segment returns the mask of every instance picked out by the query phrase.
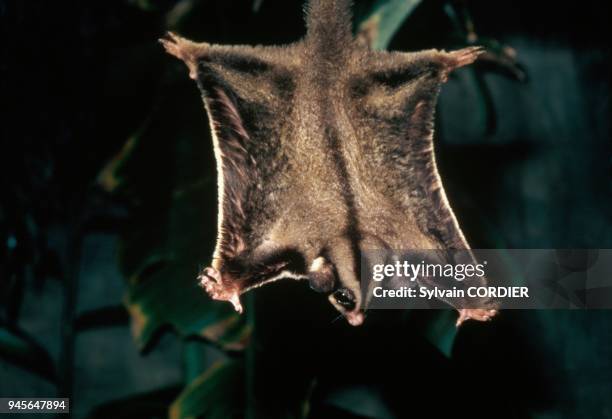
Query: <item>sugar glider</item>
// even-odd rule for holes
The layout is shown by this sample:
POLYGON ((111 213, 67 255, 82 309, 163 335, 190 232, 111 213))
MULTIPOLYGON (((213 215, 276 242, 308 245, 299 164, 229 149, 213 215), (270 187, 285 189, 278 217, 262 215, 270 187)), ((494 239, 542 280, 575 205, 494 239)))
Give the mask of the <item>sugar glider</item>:
MULTIPOLYGON (((327 295, 330 302, 353 326, 363 323, 365 302, 361 291, 359 273, 361 251, 373 248, 402 249, 470 249, 446 197, 436 166, 433 144, 433 118, 438 92, 452 70, 474 62, 482 50, 476 46, 450 52, 430 50, 415 53, 375 51, 352 36, 351 2, 347 0, 310 0, 305 9, 307 32, 302 41, 282 46, 230 46, 191 42, 171 32, 161 41, 167 52, 184 61, 201 92, 210 123, 218 175, 218 235, 211 265, 201 271, 199 282, 213 299, 230 301, 241 313, 240 294, 281 278, 307 279, 313 289, 327 295)), ((468 308, 455 304, 460 313, 458 324, 466 319, 489 320, 497 311, 485 302, 480 308, 468 308)))

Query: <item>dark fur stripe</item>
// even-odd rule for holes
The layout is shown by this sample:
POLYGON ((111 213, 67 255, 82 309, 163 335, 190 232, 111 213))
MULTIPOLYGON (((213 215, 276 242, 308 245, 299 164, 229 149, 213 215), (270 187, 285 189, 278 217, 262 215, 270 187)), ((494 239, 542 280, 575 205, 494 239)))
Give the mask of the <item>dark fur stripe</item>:
MULTIPOLYGON (((345 234, 350 243, 352 256, 353 270, 356 275, 360 272, 361 242, 362 239, 359 224, 358 216, 355 202, 354 191, 352 187, 346 161, 341 149, 339 138, 335 127, 333 121, 329 121, 324 133, 326 141, 330 151, 336 173, 340 181, 342 197, 348 213, 345 228, 345 234)), ((324 101, 321 105, 321 110, 323 115, 330 115, 328 101, 324 101)))

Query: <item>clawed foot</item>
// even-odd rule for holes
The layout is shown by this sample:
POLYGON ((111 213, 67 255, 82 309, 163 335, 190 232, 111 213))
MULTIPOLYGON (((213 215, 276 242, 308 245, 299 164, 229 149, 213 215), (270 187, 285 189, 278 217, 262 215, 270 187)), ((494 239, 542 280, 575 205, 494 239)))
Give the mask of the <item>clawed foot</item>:
POLYGON ((463 322, 467 320, 472 319, 480 321, 489 321, 497 314, 497 310, 493 309, 459 309, 459 318, 457 319, 456 326, 459 327, 463 322))
POLYGON ((214 300, 229 301, 237 312, 241 313, 243 312, 243 308, 240 302, 238 289, 223 283, 223 279, 220 273, 215 268, 207 267, 198 277, 200 284, 214 300))
POLYGON ((184 61, 187 65, 189 69, 189 74, 190 78, 195 80, 197 77, 197 63, 196 65, 199 47, 194 43, 171 32, 168 32, 165 37, 159 40, 160 42, 168 53, 184 61))
POLYGON ((451 67, 456 68, 462 67, 472 63, 481 55, 485 52, 484 48, 480 46, 473 46, 449 52, 448 55, 451 59, 451 67))

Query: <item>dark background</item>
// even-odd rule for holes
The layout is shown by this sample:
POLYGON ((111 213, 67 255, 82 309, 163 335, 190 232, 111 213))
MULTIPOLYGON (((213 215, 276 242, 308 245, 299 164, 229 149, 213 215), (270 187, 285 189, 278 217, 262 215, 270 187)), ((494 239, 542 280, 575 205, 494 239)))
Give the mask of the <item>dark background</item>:
MULTIPOLYGON (((212 147, 198 91, 182 65, 164 54, 156 40, 169 28, 195 40, 233 44, 275 44, 295 41, 305 33, 300 2, 264 0, 256 12, 250 0, 0 1, 0 366, 0 396, 71 396, 74 417, 164 417, 172 402, 175 410, 208 417, 392 417, 453 416, 537 418, 612 418, 612 314, 607 311, 506 311, 492 324, 469 324, 455 336, 448 313, 372 313, 363 329, 350 328, 319 298, 298 284, 281 284, 257 291, 247 302, 247 317, 238 319, 202 296, 193 279, 199 267, 208 263, 215 235, 215 195, 212 147), (218 360, 222 369, 208 370, 218 360)), ((413 11, 391 41, 390 49, 452 48, 467 44, 466 30, 473 23, 478 41, 499 52, 505 44, 516 50, 518 61, 508 60, 458 71, 443 89, 438 109, 436 143, 441 174, 451 201, 471 245, 476 248, 612 248, 612 143, 610 135, 610 23, 601 1, 424 1, 413 11)), ((357 21, 376 3, 356 1, 357 21)))

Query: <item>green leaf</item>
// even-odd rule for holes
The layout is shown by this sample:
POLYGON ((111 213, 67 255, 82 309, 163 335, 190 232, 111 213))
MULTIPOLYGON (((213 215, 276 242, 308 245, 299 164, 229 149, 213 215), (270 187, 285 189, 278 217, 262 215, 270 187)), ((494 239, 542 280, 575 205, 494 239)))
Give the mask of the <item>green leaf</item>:
MULTIPOLYGON (((121 171, 126 160, 130 157, 133 150, 135 148, 140 137, 138 133, 127 140, 120 151, 110 160, 100 172, 97 177, 97 183, 104 191, 112 193, 121 185, 123 181, 121 171)), ((148 121, 144 123, 148 126, 148 121)))
MULTIPOLYGON (((150 263, 135 277, 131 278, 126 300, 126 304, 132 317, 133 331, 139 345, 144 348, 157 330, 162 326, 170 325, 183 336, 197 335, 213 341, 229 349, 241 349, 248 335, 248 329, 244 327, 244 319, 234 312, 230 305, 211 300, 197 284, 198 265, 210 257, 200 253, 200 246, 207 238, 200 234, 193 226, 206 221, 199 216, 201 207, 207 200, 207 195, 201 186, 175 196, 171 204, 168 225, 169 233, 168 252, 162 262, 156 261, 150 263), (157 267, 151 274, 146 268, 157 267)), ((136 241, 130 245, 139 246, 140 242, 136 241)))
POLYGON ((424 337, 442 353, 446 356, 450 357, 455 338, 458 330, 456 326, 457 314, 456 310, 437 310, 430 313, 429 320, 425 325, 423 333, 424 337))
POLYGON ((244 418, 245 400, 244 367, 241 361, 228 361, 215 364, 188 385, 170 407, 169 414, 169 419, 182 419, 202 417, 209 419, 244 418))
POLYGON ((370 10, 358 24, 358 37, 365 41, 374 49, 382 50, 387 48, 391 40, 407 18, 421 2, 421 0, 376 0, 370 10))
POLYGON ((41 377, 53 382, 56 380, 56 374, 54 364, 47 351, 32 338, 23 332, 18 330, 10 330, 4 327, 0 327, 0 357, 20 367, 33 372, 41 377))
POLYGON ((408 313, 410 327, 414 328, 415 331, 420 334, 441 353, 447 357, 451 356, 453 346, 458 330, 456 326, 457 314, 456 310, 449 309, 447 310, 413 310, 408 313))

